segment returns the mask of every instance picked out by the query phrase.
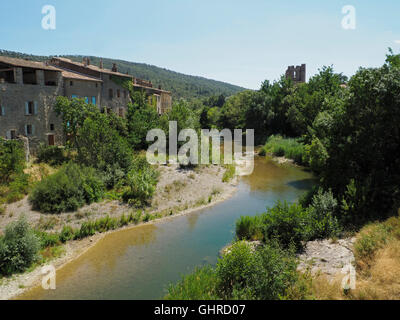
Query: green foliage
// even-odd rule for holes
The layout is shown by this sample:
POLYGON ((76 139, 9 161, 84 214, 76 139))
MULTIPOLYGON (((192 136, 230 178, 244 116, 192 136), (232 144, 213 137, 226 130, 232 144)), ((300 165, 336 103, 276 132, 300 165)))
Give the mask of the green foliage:
POLYGON ((69 241, 74 239, 75 237, 75 232, 73 228, 69 226, 64 226, 59 236, 59 240, 63 243, 65 243, 69 241))
POLYGON ((146 99, 145 93, 141 92, 134 92, 133 97, 134 104, 128 104, 127 121, 127 125, 129 133, 128 140, 133 149, 138 150, 142 150, 146 149, 150 144, 146 142, 147 133, 151 130, 156 128, 160 128, 160 118, 158 114, 157 109, 153 106, 149 105, 146 99))
POLYGON ((129 188, 124 192, 123 197, 124 201, 130 204, 135 205, 142 206, 148 203, 148 202, 152 197, 156 189, 159 174, 155 169, 150 166, 145 157, 136 156, 133 162, 131 169, 128 174, 126 182, 129 188))
POLYGON ((48 146, 44 144, 41 144, 38 149, 37 154, 37 159, 38 163, 46 163, 52 166, 58 166, 63 164, 67 159, 64 155, 64 150, 61 148, 57 146, 48 146))
POLYGON ((43 249, 50 247, 54 247, 60 244, 60 235, 56 233, 49 233, 37 230, 36 229, 35 234, 40 242, 40 248, 43 249))
POLYGON ((10 182, 12 175, 17 175, 23 173, 23 169, 25 168, 25 153, 23 147, 22 142, 14 140, 5 140, 2 138, 0 138, 0 184, 10 182))
POLYGON ((29 199, 32 204, 34 209, 46 213, 59 213, 69 211, 74 211, 85 204, 89 204, 97 201, 102 198, 104 191, 104 184, 93 168, 82 167, 73 163, 65 165, 56 173, 45 178, 35 185, 29 199))
POLYGON ((38 257, 38 252, 40 248, 40 242, 29 225, 25 217, 21 216, 19 220, 8 225, 6 228, 4 236, 0 238, 0 275, 10 275, 17 272, 24 272, 38 257))
POLYGON ((167 299, 182 300, 214 299, 231 300, 276 300, 281 299, 285 296, 288 289, 295 285, 298 280, 298 276, 296 272, 297 264, 292 251, 283 251, 276 243, 269 243, 258 249, 252 249, 250 245, 244 242, 237 242, 230 247, 229 251, 223 257, 219 259, 216 268, 206 267, 196 270, 193 274, 183 277, 178 284, 169 286, 167 299))
POLYGON ((251 216, 241 216, 236 222, 236 235, 238 239, 243 240, 248 240, 252 241, 259 240, 263 240, 263 222, 261 216, 249 217, 251 216))
POLYGON ((217 294, 216 289, 217 276, 215 270, 211 267, 207 266, 202 268, 198 268, 191 274, 182 277, 182 278, 177 284, 173 285, 171 284, 168 289, 168 294, 166 299, 171 300, 218 300, 219 298, 217 294))
POLYGON ((11 176, 10 179, 11 180, 8 185, 0 190, 0 203, 4 202, 10 204, 23 199, 30 189, 29 175, 23 173, 16 174, 11 176))
POLYGON ((296 163, 301 164, 305 164, 306 158, 305 159, 306 150, 304 145, 296 139, 290 138, 284 138, 278 135, 279 136, 272 136, 268 138, 267 142, 263 148, 264 153, 271 153, 276 156, 282 157, 283 156, 289 159, 293 159, 296 163))
POLYGON ((234 177, 236 173, 236 170, 235 165, 225 165, 226 169, 223 176, 222 181, 222 182, 226 183, 231 181, 234 177))

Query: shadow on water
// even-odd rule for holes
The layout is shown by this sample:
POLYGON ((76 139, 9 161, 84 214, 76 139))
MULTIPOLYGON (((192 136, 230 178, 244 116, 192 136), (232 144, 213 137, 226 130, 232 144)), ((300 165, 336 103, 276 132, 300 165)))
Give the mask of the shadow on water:
POLYGON ((45 291, 38 287, 29 291, 20 298, 25 299, 133 299, 160 299, 165 295, 168 284, 176 282, 182 275, 190 272, 197 266, 217 263, 220 249, 230 243, 234 237, 235 223, 241 215, 255 215, 266 211, 266 207, 271 207, 279 200, 295 201, 305 191, 312 187, 313 182, 312 175, 304 170, 292 166, 278 165, 264 158, 256 158, 254 171, 251 176, 243 177, 240 181, 237 193, 231 198, 221 203, 186 216, 179 216, 153 224, 133 228, 109 234, 79 258, 73 261, 57 272, 57 291, 45 291))
POLYGON ((310 190, 316 183, 317 182, 316 179, 315 179, 309 178, 311 179, 305 179, 301 180, 291 181, 287 183, 288 185, 295 188, 299 190, 306 191, 310 190))

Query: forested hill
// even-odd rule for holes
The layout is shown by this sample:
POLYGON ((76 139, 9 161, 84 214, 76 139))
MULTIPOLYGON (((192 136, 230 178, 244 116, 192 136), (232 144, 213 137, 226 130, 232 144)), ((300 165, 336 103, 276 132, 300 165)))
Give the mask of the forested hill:
MULTIPOLYGON (((116 63, 120 72, 124 73, 128 72, 129 74, 142 79, 151 81, 157 88, 160 84, 163 89, 171 91, 173 95, 174 99, 181 98, 191 99, 192 98, 202 98, 222 94, 226 96, 232 95, 245 89, 244 88, 223 82, 208 79, 201 77, 187 75, 150 65, 146 64, 103 58, 104 67, 111 69, 113 63, 116 63)), ((43 61, 50 58, 47 56, 39 56, 10 51, 0 50, 0 55, 3 55, 12 57, 37 61, 43 61)), ((62 57, 68 58, 74 61, 82 62, 83 56, 79 56, 63 55, 62 57)), ((92 64, 99 65, 100 57, 89 56, 92 64)))

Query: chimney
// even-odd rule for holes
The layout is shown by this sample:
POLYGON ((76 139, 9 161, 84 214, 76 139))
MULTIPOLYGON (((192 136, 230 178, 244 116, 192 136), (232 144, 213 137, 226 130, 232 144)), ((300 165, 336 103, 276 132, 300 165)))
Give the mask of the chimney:
POLYGON ((158 87, 159 90, 162 90, 162 86, 160 84, 158 87))
POLYGON ((87 65, 90 65, 91 63, 91 61, 89 57, 87 59, 87 65))
POLYGON ((100 59, 99 68, 102 69, 103 69, 103 61, 104 60, 100 59))
POLYGON ((112 71, 114 72, 118 72, 117 66, 116 63, 113 63, 112 71))
POLYGON ((82 62, 85 67, 87 66, 87 59, 88 58, 84 57, 82 62))

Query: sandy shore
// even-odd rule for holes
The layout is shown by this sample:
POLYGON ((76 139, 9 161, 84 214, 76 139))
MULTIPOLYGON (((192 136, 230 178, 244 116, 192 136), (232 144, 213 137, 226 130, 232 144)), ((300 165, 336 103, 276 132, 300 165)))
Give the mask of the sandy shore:
MULTIPOLYGON (((237 190, 238 178, 229 183, 222 183, 222 177, 225 170, 217 166, 210 166, 197 171, 187 170, 181 170, 177 167, 160 167, 161 175, 152 205, 148 210, 149 214, 169 211, 176 213, 152 221, 147 224, 155 224, 213 206, 232 197, 237 190)), ((114 201, 88 206, 73 214, 61 214, 51 230, 58 230, 69 220, 68 225, 78 226, 83 222, 108 214, 113 217, 126 214, 129 209, 126 205, 114 201), (93 210, 93 206, 98 209, 91 214, 81 213, 93 210), (77 218, 71 221, 72 216, 77 218)), ((31 288, 41 284, 42 279, 41 266, 32 271, 8 278, 0 278, 0 301, 15 298, 31 288)), ((78 241, 71 241, 64 245, 64 254, 50 263, 58 270, 79 257, 96 244, 99 240, 112 233, 137 227, 135 224, 120 229, 97 235, 78 241)), ((37 212, 30 211, 28 200, 24 199, 8 208, 0 224, 0 229, 11 221, 17 219, 20 213, 25 213, 32 225, 43 223, 43 219, 54 219, 54 217, 41 214, 37 212), (12 215, 9 213, 15 210, 12 215)))

